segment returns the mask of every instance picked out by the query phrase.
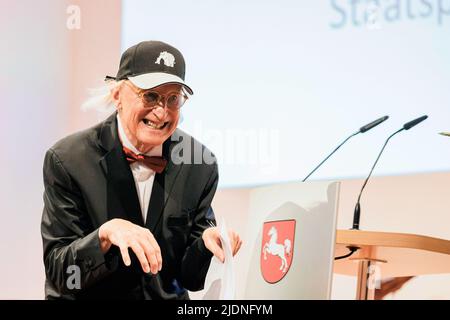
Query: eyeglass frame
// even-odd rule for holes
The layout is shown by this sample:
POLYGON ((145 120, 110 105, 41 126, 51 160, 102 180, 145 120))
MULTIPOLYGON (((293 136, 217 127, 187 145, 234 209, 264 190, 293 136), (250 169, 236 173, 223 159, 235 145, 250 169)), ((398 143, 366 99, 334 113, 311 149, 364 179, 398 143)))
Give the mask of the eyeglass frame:
POLYGON ((134 93, 138 96, 146 108, 150 104, 145 100, 144 95, 149 92, 157 93, 158 97, 157 101, 153 106, 149 106, 149 108, 154 109, 158 105, 165 107, 167 106, 168 109, 173 111, 177 111, 181 109, 181 108, 189 98, 189 96, 184 92, 183 87, 182 87, 180 92, 176 92, 176 95, 182 95, 185 99, 181 106, 177 108, 172 107, 172 108, 168 106, 166 97, 173 93, 172 91, 165 95, 163 95, 154 90, 150 89, 144 90, 138 88, 134 85, 130 83, 127 82, 130 80, 125 80, 124 82, 127 86, 131 88, 134 93), (163 99, 164 103, 162 105, 162 101, 163 99))

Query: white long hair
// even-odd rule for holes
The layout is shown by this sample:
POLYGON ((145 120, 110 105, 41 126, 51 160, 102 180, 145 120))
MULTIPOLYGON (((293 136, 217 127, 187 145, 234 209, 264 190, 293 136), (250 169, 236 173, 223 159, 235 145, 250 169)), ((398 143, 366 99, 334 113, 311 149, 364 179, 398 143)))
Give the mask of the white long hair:
POLYGON ((109 80, 102 85, 102 86, 95 88, 88 89, 88 93, 89 97, 81 106, 82 111, 96 110, 99 114, 111 114, 116 108, 113 102, 111 94, 112 90, 117 87, 120 86, 123 80, 119 81, 113 80, 109 80))

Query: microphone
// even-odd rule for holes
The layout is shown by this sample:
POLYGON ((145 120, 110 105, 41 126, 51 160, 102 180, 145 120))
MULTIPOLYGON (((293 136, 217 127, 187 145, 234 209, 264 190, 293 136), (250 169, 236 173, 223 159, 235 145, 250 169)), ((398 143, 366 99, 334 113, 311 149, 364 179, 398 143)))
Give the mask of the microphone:
POLYGON ((374 163, 369 174, 365 180, 362 187, 358 197, 356 205, 354 210, 353 225, 352 230, 359 230, 360 214, 361 210, 360 205, 360 200, 364 189, 370 177, 386 146, 390 139, 395 135, 404 130, 408 130, 420 123, 429 117, 425 115, 404 124, 402 128, 398 130, 389 136, 385 142, 374 163))
POLYGON ((427 119, 429 117, 426 115, 424 115, 407 123, 403 125, 403 128, 404 130, 408 130, 415 126, 421 122, 427 119))
POLYGON ((364 133, 377 126, 388 119, 390 117, 388 116, 384 116, 380 118, 363 126, 356 132, 352 134, 348 137, 337 147, 321 162, 301 181, 304 182, 329 158, 344 144, 351 138, 356 135, 362 133, 364 133))
POLYGON ((362 133, 363 133, 371 129, 385 121, 390 117, 388 116, 384 116, 360 128, 359 132, 362 133))

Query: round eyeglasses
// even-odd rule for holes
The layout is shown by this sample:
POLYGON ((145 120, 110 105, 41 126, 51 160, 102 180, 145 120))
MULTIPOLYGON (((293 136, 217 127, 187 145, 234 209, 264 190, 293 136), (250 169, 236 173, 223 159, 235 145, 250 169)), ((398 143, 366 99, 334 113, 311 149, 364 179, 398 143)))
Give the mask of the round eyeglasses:
POLYGON ((184 104, 188 98, 187 94, 182 91, 175 91, 169 92, 165 95, 162 95, 155 91, 151 90, 140 90, 126 81, 124 83, 128 85, 136 94, 142 101, 145 107, 154 108, 158 105, 165 106, 165 105, 171 110, 175 111, 180 109, 184 104))

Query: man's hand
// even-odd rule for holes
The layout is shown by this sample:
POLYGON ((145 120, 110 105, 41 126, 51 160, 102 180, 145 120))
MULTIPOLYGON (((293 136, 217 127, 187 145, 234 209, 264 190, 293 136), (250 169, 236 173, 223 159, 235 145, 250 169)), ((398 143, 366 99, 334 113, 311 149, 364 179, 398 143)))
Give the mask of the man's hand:
POLYGON ((102 225, 99 229, 99 234, 101 249, 104 254, 110 249, 111 245, 114 245, 119 247, 124 262, 127 267, 132 263, 129 255, 128 248, 131 248, 136 255, 140 262, 143 270, 146 273, 156 274, 162 267, 162 263, 161 250, 152 233, 147 229, 139 226, 123 219, 112 219, 102 225))
MULTIPOLYGON (((223 250, 221 246, 220 233, 218 227, 212 227, 207 229, 203 232, 202 237, 206 247, 222 262, 224 262, 225 258, 223 250)), ((231 248, 233 256, 238 252, 242 244, 242 241, 237 233, 230 229, 228 233, 231 245, 231 248)))

